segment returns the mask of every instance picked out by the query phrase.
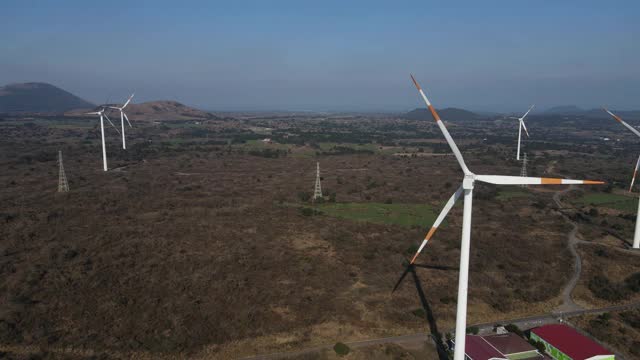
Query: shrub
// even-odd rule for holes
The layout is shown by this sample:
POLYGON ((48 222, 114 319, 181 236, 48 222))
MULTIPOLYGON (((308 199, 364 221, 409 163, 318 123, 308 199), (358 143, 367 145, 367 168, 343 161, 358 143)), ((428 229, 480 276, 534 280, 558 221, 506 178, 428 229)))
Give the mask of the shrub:
POLYGON ((407 248, 406 253, 407 254, 411 255, 416 253, 419 248, 420 247, 416 244, 412 244, 407 248))
POLYGON ((350 353, 350 348, 345 344, 341 342, 337 342, 334 346, 333 348, 337 355, 344 356, 350 353))
POLYGON ((466 333, 469 334, 477 335, 479 332, 479 328, 476 326, 471 326, 466 329, 466 333))
POLYGON ((302 191, 298 192, 298 198, 303 202, 308 202, 311 198, 311 193, 307 191, 302 191))
POLYGON ((424 319, 426 319, 426 313, 424 309, 420 308, 419 308, 417 309, 416 309, 411 312, 414 316, 424 319))
POLYGON ((628 289, 634 292, 640 292, 640 272, 636 272, 625 279, 625 284, 628 289))
POLYGON ((612 301, 617 301, 623 299, 627 296, 626 289, 618 284, 611 282, 606 276, 599 274, 594 277, 589 281, 588 286, 591 292, 597 297, 605 300, 612 301))
POLYGON ((303 207, 301 208, 300 209, 300 213, 304 216, 312 216, 318 214, 319 212, 312 208, 307 207, 303 207))
POLYGON ((546 348, 543 342, 541 341, 529 340, 529 343, 537 349, 540 353, 544 353, 546 350, 546 348))
POLYGON ((510 332, 514 333, 521 337, 523 336, 523 333, 517 325, 513 324, 507 324, 505 327, 506 330, 510 332))

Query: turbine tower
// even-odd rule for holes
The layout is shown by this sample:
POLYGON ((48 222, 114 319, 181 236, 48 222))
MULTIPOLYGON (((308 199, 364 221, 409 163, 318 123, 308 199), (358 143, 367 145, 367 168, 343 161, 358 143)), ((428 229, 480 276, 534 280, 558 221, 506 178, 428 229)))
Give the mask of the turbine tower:
POLYGON ((479 175, 472 172, 467 168, 461 153, 435 109, 431 104, 417 81, 411 76, 415 85, 437 125, 443 134, 464 174, 462 184, 450 198, 423 241, 406 270, 410 269, 419 254, 445 218, 447 214, 461 195, 464 194, 464 205, 462 225, 462 233, 459 274, 455 336, 455 343, 454 360, 465 360, 466 321, 467 309, 469 262, 471 235, 472 202, 474 185, 476 181, 499 185, 524 185, 529 184, 534 185, 563 184, 604 184, 600 181, 578 180, 547 178, 492 175, 479 175))
POLYGON ((99 115, 100 119, 101 138, 102 142, 103 164, 103 170, 106 171, 108 170, 107 163, 106 148, 104 132, 104 123, 103 118, 106 118, 118 133, 120 133, 120 132, 111 121, 105 113, 105 107, 103 106, 100 111, 87 113, 85 114, 90 115, 99 115))
POLYGON ((121 119, 121 127, 122 143, 123 149, 126 149, 125 133, 124 120, 125 118, 130 127, 132 127, 132 126, 128 118, 124 112, 124 108, 130 103, 134 95, 133 93, 127 100, 122 107, 117 107, 109 106, 110 110, 111 109, 119 110, 121 119))
POLYGON ((529 113, 533 108, 536 105, 532 105, 525 114, 521 117, 520 118, 516 117, 509 117, 512 119, 517 119, 519 122, 518 142, 517 147, 517 160, 520 160, 521 137, 522 129, 524 129, 527 136, 529 138, 529 134, 525 125, 524 120, 529 113))
MULTIPOLYGON (((639 201, 637 215, 636 220, 634 236, 633 243, 633 249, 640 249, 640 199, 639 201)), ((626 127, 635 134, 640 137, 640 132, 632 126, 625 122, 618 116, 609 111, 608 109, 604 108, 604 110, 620 123, 626 127)), ((640 158, 639 158, 635 168, 631 184, 629 190, 630 193, 632 190, 638 168, 640 164, 640 158)))
POLYGON ((322 199, 323 197, 321 186, 319 162, 317 162, 317 166, 316 177, 314 192, 313 200, 315 201, 317 199, 322 199))
POLYGON ((69 187, 65 172, 64 170, 62 157, 62 153, 59 149, 58 155, 59 171, 58 193, 59 192, 67 192, 69 191, 69 187))

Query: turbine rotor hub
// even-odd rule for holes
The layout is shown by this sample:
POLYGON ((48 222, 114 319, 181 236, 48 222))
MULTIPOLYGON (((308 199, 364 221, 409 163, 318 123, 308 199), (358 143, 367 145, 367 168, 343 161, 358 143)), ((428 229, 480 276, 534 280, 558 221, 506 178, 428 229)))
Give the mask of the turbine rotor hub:
POLYGON ((475 178, 475 174, 466 174, 464 178, 462 184, 463 189, 467 190, 471 190, 474 188, 475 178))

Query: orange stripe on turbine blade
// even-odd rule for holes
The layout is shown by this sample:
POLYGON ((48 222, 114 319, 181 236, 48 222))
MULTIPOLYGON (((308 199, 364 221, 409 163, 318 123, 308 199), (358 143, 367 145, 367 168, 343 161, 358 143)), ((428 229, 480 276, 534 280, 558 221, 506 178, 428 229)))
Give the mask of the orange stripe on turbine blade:
POLYGON ((427 234, 425 238, 426 241, 430 240, 430 239, 433 235, 437 229, 437 227, 432 227, 427 234))
POLYGON ((432 105, 429 105, 428 108, 430 111, 436 122, 441 120, 438 114, 435 109, 432 105))
POLYGON ((603 181, 584 180, 583 179, 583 184, 588 184, 592 185, 605 184, 605 182, 603 181))
POLYGON ((554 178, 541 178, 541 184, 562 184, 562 179, 554 178))
MULTIPOLYGON (((437 227, 431 227, 429 231, 425 237, 424 241, 428 241, 433 235, 437 229, 437 227)), ((419 254, 419 252, 416 252, 410 263, 412 265, 415 261, 417 258, 419 254)))
POLYGON ((418 90, 421 90, 421 88, 417 81, 415 79, 411 73, 410 75, 412 80, 414 84, 418 90))

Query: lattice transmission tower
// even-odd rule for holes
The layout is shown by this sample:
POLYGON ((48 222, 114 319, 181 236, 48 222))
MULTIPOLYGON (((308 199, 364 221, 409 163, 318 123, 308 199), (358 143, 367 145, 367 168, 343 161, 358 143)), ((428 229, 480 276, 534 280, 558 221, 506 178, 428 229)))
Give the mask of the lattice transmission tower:
POLYGON ((323 197, 321 186, 319 162, 317 162, 317 166, 316 177, 314 192, 313 200, 320 199, 324 198, 323 197))
MULTIPOLYGON (((525 152, 524 155, 522 163, 521 173, 521 177, 527 177, 527 155, 525 152)), ((521 185, 521 187, 526 187, 526 185, 521 185)))
POLYGON ((69 187, 66 175, 64 170, 62 157, 62 153, 60 150, 58 153, 59 173, 58 192, 67 192, 69 191, 69 187))

